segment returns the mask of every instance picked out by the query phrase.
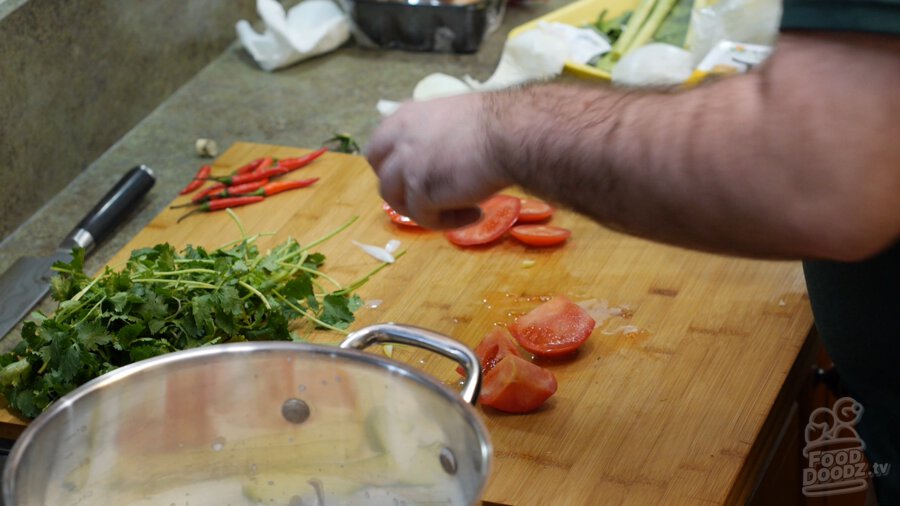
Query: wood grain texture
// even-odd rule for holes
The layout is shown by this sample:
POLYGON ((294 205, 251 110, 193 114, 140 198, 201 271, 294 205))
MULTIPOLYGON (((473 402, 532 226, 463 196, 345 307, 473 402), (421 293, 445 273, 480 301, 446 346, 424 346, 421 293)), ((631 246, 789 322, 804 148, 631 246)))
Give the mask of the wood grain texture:
MULTIPOLYGON (((509 237, 489 247, 462 249, 449 244, 441 233, 404 229, 390 223, 381 210, 376 178, 362 157, 330 153, 288 178, 321 177, 313 187, 278 195, 256 205, 235 209, 249 233, 274 233, 259 240, 262 248, 280 243, 289 235, 307 244, 355 216, 359 219, 340 235, 314 249, 326 254, 325 272, 346 283, 379 265, 350 241, 381 245, 396 237, 407 254, 372 279, 359 293, 366 301, 382 301, 376 308, 361 307, 354 328, 385 321, 413 324, 439 331, 474 347, 493 325, 506 323, 540 303, 540 298, 563 294, 577 301, 595 299, 626 311, 601 323, 574 359, 544 364, 558 377, 559 391, 538 413, 512 416, 481 408, 495 448, 492 473, 484 499, 491 502, 522 505, 567 504, 716 504, 725 502, 735 484, 749 480, 739 476, 751 448, 813 323, 799 263, 754 261, 696 253, 643 241, 610 231, 575 214, 560 209, 550 222, 573 230, 572 238, 562 247, 547 249, 525 247, 509 237), (623 334, 625 325, 637 327, 641 332, 623 334)), ((190 244, 215 247, 240 237, 237 228, 225 213, 194 216, 175 224, 182 210, 165 210, 109 262, 119 265, 132 249, 166 241, 178 247, 190 244)), ((284 157, 304 154, 303 149, 242 143, 233 146, 214 163, 214 173, 224 174, 247 161, 265 155, 284 157)), ((420 368, 454 387, 459 380, 450 361, 397 346, 392 357, 420 368)), ((312 338, 319 343, 338 343, 341 335, 321 332, 312 338)))

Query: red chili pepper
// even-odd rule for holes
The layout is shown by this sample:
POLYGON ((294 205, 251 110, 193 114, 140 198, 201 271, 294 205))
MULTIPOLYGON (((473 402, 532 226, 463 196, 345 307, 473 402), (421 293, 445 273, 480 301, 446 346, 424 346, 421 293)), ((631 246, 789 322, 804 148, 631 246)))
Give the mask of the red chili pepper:
POLYGON ((321 148, 304 156, 279 160, 278 167, 284 168, 290 171, 298 169, 307 165, 328 151, 328 148, 321 148))
POLYGON ((180 195, 184 195, 192 192, 199 188, 203 183, 210 175, 211 171, 211 166, 207 165, 203 165, 198 171, 191 182, 180 192, 180 195))
MULTIPOLYGON (((319 178, 311 178, 309 179, 290 181, 282 181, 270 182, 255 189, 239 194, 243 196, 255 196, 268 197, 289 190, 307 187, 319 180, 319 178)), ((228 192, 231 195, 239 195, 236 193, 228 192)))
POLYGON ((269 182, 268 178, 251 182, 227 187, 212 197, 215 198, 222 198, 232 196, 236 196, 247 195, 261 188, 269 182))
POLYGON ((217 181, 228 186, 234 186, 264 179, 270 179, 284 174, 288 172, 288 170, 278 167, 264 170, 258 170, 248 173, 222 177, 214 177, 206 178, 209 180, 217 181))
POLYGON ((196 195, 192 199, 192 204, 198 204, 210 200, 208 196, 212 194, 220 191, 227 187, 226 185, 221 183, 217 183, 203 190, 196 195))
POLYGON ((264 160, 263 158, 259 158, 235 170, 232 174, 235 175, 247 173, 256 170, 259 166, 264 160))
POLYGON ((239 197, 234 197, 211 200, 202 204, 197 208, 185 214, 178 218, 177 222, 181 221, 190 215, 202 212, 211 212, 229 208, 252 204, 264 200, 264 197, 260 196, 241 196, 239 197))
POLYGON ((203 203, 213 199, 212 195, 225 189, 227 186, 222 183, 217 183, 204 189, 192 197, 191 198, 191 204, 183 204, 176 206, 168 206, 174 210, 180 207, 185 207, 203 203))
POLYGON ((236 196, 253 195, 255 191, 266 185, 269 181, 267 178, 262 180, 256 181, 235 186, 226 186, 222 184, 215 185, 209 188, 218 191, 205 191, 193 198, 191 203, 172 206, 169 208, 181 208, 204 203, 213 200, 236 196))
POLYGON ((256 195, 270 196, 275 194, 294 189, 308 187, 320 179, 318 178, 312 178, 308 179, 291 181, 279 181, 266 184, 251 194, 256 195))
POLYGON ((272 166, 276 161, 273 157, 265 157, 253 172, 264 171, 272 167, 272 166))

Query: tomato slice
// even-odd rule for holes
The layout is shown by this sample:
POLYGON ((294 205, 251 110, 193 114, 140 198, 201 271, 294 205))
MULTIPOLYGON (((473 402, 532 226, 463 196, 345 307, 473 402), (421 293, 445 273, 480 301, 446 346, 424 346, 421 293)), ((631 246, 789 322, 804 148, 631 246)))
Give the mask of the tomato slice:
POLYGON ((564 296, 557 296, 520 317, 508 327, 515 339, 523 348, 537 356, 551 358, 572 353, 588 339, 597 323, 585 310, 564 296))
POLYGON ((392 222, 399 225, 413 227, 417 227, 422 228, 414 220, 399 213, 390 206, 387 202, 383 202, 382 207, 384 211, 389 217, 392 222))
POLYGON ((510 229, 511 235, 520 241, 528 245, 535 246, 550 246, 560 244, 566 241, 571 235, 571 231, 561 227, 546 225, 516 225, 510 229))
POLYGON ((521 223, 541 221, 551 217, 555 210, 554 208, 544 201, 534 198, 520 198, 521 207, 517 221, 521 223))
POLYGON ((459 246, 469 246, 489 243, 501 237, 515 222, 518 217, 521 206, 519 198, 506 195, 494 195, 479 205, 483 215, 480 220, 472 224, 446 232, 445 234, 449 241, 459 246))
MULTIPOLYGON (((508 330, 504 327, 497 326, 485 336, 480 343, 473 351, 480 361, 482 374, 487 374, 501 360, 508 355, 521 356, 521 354, 508 330)), ((465 377, 465 371, 462 367, 458 367, 457 372, 465 377)))
POLYGON ((482 404, 508 413, 525 413, 536 410, 550 397, 556 392, 558 386, 557 381, 552 372, 515 355, 508 355, 497 362, 495 366, 485 375, 479 399, 482 404))

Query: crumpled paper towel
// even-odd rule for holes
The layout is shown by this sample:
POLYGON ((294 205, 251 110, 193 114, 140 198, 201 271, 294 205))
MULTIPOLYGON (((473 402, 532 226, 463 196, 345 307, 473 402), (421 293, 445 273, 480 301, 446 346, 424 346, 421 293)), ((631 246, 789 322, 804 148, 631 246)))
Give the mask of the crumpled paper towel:
POLYGON ((651 43, 626 53, 614 66, 611 73, 611 82, 617 85, 636 87, 674 86, 683 83, 691 76, 693 69, 691 53, 682 48, 667 44, 659 43, 651 43))
MULTIPOLYGON (((431 74, 420 81, 413 90, 413 100, 424 100, 470 92, 502 89, 537 80, 549 79, 561 73, 566 61, 585 63, 593 57, 611 50, 609 43, 594 30, 578 28, 560 23, 540 22, 537 27, 507 41, 497 67, 491 77, 486 82, 480 82, 467 75, 461 79, 441 73, 431 74)), ((394 101, 380 100, 375 108, 384 116, 392 115, 401 104, 394 101)))
POLYGON ((282 5, 275 0, 257 0, 257 10, 266 27, 264 33, 260 34, 253 29, 248 21, 240 20, 236 25, 237 34, 241 42, 263 70, 271 71, 288 66, 300 61, 335 49, 350 38, 350 23, 345 13, 331 0, 305 0, 291 8, 286 13, 282 5))

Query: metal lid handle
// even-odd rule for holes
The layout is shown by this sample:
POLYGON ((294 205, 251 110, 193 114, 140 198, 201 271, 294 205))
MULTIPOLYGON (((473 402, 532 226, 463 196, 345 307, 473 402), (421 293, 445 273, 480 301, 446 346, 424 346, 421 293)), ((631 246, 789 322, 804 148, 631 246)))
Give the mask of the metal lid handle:
POLYGON ((471 350, 461 343, 441 334, 429 330, 414 326, 391 323, 383 323, 369 326, 353 332, 340 344, 340 348, 362 350, 374 344, 395 343, 409 345, 428 350, 455 361, 461 365, 466 371, 466 378, 460 394, 465 401, 474 405, 479 394, 481 381, 481 370, 479 360, 471 350))

